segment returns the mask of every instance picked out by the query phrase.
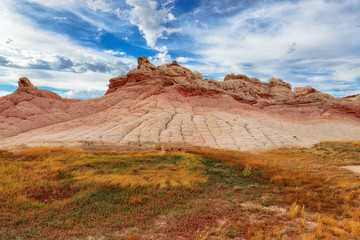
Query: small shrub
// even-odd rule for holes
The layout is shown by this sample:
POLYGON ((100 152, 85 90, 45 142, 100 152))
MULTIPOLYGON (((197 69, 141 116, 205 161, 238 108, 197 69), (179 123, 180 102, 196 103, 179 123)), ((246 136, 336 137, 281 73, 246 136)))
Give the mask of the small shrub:
POLYGON ((304 215, 304 206, 299 206, 296 202, 292 204, 287 215, 288 218, 293 219, 297 217, 303 217, 304 215))
POLYGON ((252 170, 250 166, 246 166, 244 170, 242 172, 243 176, 248 177, 252 174, 252 170))

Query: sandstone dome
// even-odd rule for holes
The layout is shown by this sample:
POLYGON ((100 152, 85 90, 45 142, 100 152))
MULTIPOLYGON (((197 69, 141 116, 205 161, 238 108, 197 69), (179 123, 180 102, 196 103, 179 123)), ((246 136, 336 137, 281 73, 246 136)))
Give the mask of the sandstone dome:
POLYGON ((138 68, 130 70, 126 75, 116 77, 109 80, 109 87, 105 95, 99 98, 86 100, 65 99, 50 91, 36 88, 27 78, 19 78, 19 88, 13 93, 0 98, 0 147, 4 149, 14 149, 41 146, 64 146, 88 149, 129 150, 168 148, 205 148, 241 151, 255 151, 288 146, 307 146, 323 140, 351 140, 360 139, 360 102, 355 95, 353 98, 335 98, 310 87, 296 88, 293 92, 291 85, 280 79, 273 78, 268 83, 240 74, 228 74, 223 81, 204 79, 201 73, 192 71, 174 62, 158 66, 153 65, 147 57, 138 57, 138 68))

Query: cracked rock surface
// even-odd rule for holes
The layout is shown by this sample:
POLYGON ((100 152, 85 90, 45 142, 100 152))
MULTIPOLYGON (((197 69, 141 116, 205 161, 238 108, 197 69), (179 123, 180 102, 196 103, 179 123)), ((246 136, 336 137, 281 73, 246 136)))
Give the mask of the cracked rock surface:
POLYGON ((109 88, 105 96, 84 101, 72 99, 64 99, 55 93, 37 88, 26 78, 20 78, 19 87, 14 93, 0 98, 0 149, 15 149, 40 146, 64 146, 88 149, 127 150, 170 148, 205 148, 247 151, 256 151, 287 146, 306 146, 324 140, 360 140, 360 100, 358 95, 345 98, 335 98, 310 87, 298 88, 293 92, 289 84, 280 79, 271 79, 270 84, 241 74, 228 74, 222 82, 209 79, 204 79, 200 73, 191 71, 179 65, 175 62, 155 67, 146 57, 140 57, 138 61, 139 66, 125 75, 110 79, 109 88))

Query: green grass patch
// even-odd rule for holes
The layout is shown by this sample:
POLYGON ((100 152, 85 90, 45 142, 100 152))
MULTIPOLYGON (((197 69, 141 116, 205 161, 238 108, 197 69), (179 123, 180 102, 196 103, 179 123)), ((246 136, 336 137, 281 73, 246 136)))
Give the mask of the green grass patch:
POLYGON ((210 182, 214 184, 220 184, 227 188, 232 188, 235 186, 247 186, 251 184, 260 184, 262 185, 267 183, 261 177, 262 173, 252 170, 247 170, 248 174, 244 174, 245 166, 239 163, 230 165, 229 163, 216 159, 210 159, 206 157, 203 157, 203 164, 207 167, 205 168, 206 174, 209 178, 210 182))

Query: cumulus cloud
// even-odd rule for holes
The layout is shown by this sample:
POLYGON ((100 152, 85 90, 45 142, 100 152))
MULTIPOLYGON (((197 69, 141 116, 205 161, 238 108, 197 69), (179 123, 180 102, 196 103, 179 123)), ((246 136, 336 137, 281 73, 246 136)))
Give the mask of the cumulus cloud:
POLYGON ((168 13, 167 16, 167 20, 172 21, 176 20, 176 18, 172 13, 168 13))
POLYGON ((67 98, 84 99, 82 100, 93 98, 97 98, 102 96, 105 94, 105 90, 91 89, 86 89, 82 90, 71 90, 67 92, 60 94, 63 98, 67 98))
POLYGON ((150 61, 154 63, 153 64, 157 65, 161 65, 166 63, 170 63, 172 60, 171 56, 168 54, 168 50, 166 46, 164 46, 160 48, 156 47, 156 50, 160 52, 155 55, 156 56, 150 57, 150 61))
POLYGON ((151 48, 155 47, 157 39, 163 37, 163 33, 167 32, 168 34, 181 31, 181 29, 177 28, 168 28, 163 26, 164 23, 175 20, 175 16, 169 11, 172 9, 165 6, 159 7, 156 1, 150 0, 126 0, 127 3, 133 7, 130 13, 130 22, 138 27, 140 32, 142 33, 147 43, 151 48))

